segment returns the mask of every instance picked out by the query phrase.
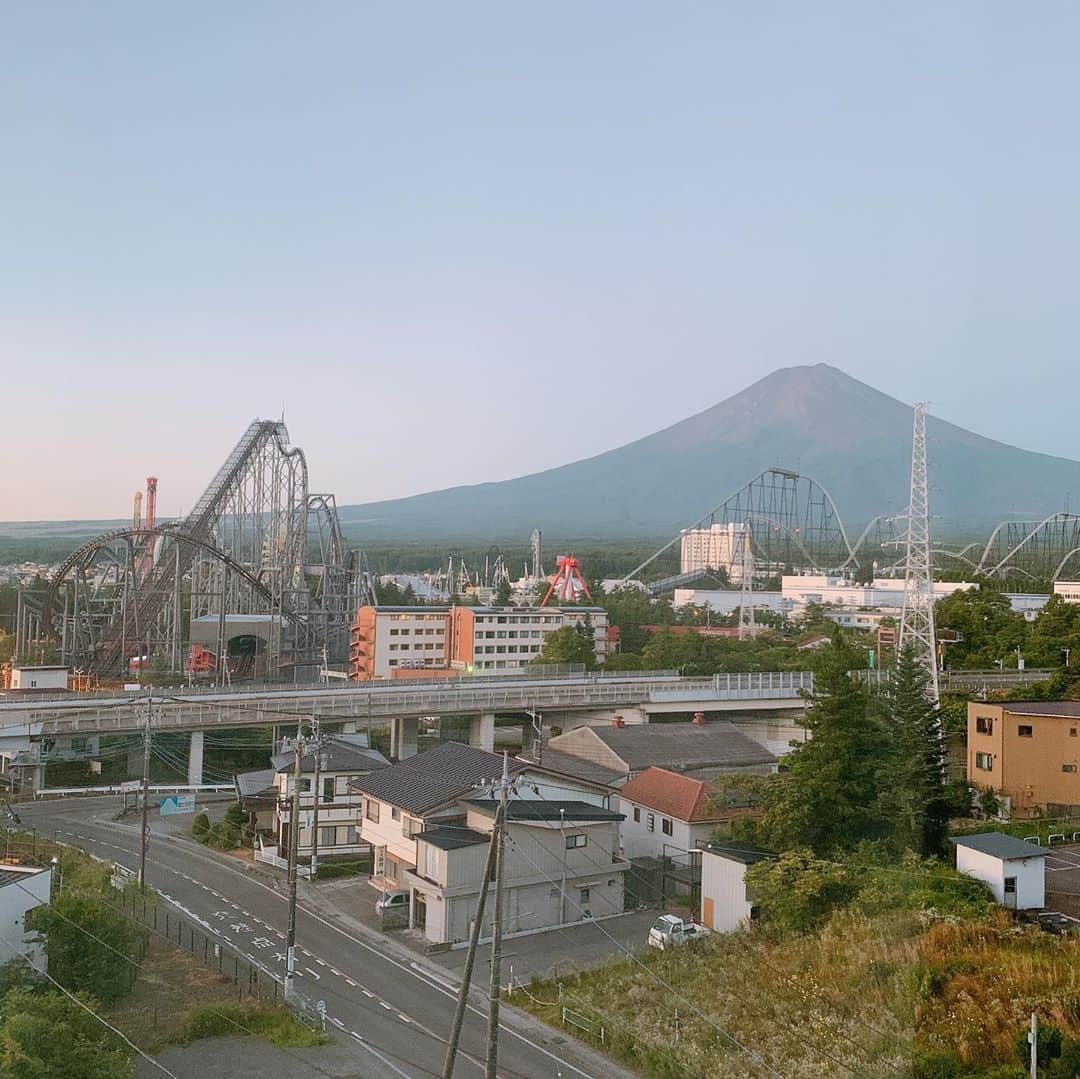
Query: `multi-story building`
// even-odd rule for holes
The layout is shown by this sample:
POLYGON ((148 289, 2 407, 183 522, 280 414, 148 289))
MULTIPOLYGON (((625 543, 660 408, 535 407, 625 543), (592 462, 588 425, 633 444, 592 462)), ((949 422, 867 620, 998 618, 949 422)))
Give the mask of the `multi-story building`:
POLYGON ((715 523, 707 528, 691 528, 682 531, 680 541, 680 573, 689 573, 712 569, 723 569, 732 582, 742 582, 742 539, 747 527, 745 523, 715 523))
MULTIPOLYGON (((350 785, 363 776, 391 765, 381 753, 368 747, 366 734, 334 736, 326 739, 320 752, 318 790, 314 789, 316 765, 315 751, 311 748, 301 756, 300 811, 297 856, 300 861, 310 858, 312 851, 315 802, 318 798, 319 856, 324 859, 367 851, 367 845, 360 836, 359 817, 361 797, 350 785)), ((287 858, 293 835, 291 818, 295 776, 295 752, 288 746, 272 758, 277 796, 274 828, 277 836, 276 857, 287 858)))
MULTIPOLYGON (((462 939, 478 895, 477 880, 484 864, 481 854, 479 871, 461 851, 485 841, 482 834, 490 835, 490 822, 484 824, 484 802, 473 802, 502 772, 502 756, 458 743, 447 742, 353 782, 353 790, 363 797, 360 837, 374 848, 373 883, 387 890, 408 890, 411 896, 413 925, 417 925, 417 908, 427 905, 427 912, 418 916, 431 940, 462 939), (457 913, 448 908, 461 899, 457 913), (429 858, 441 860, 437 869, 429 858)), ((515 757, 509 760, 509 774, 519 780, 520 799, 536 800, 535 814, 544 812, 539 806, 553 805, 564 809, 564 825, 603 823, 611 831, 602 844, 609 853, 603 867, 619 873, 610 852, 618 850, 618 814, 610 810, 614 792, 606 784, 571 777, 515 757)), ((511 820, 531 828, 524 809, 511 820)), ((519 928, 529 928, 524 922, 526 907, 521 908, 519 928)), ((552 913, 546 908, 536 916, 547 918, 552 913)))
POLYGON ((1055 595, 1059 595, 1067 603, 1073 604, 1080 603, 1080 581, 1073 581, 1057 580, 1053 582, 1053 591, 1055 595))
POLYGON ((1002 796, 1006 808, 1013 816, 1022 817, 1080 813, 1080 701, 1009 701, 1005 702, 970 702, 968 706, 967 771, 969 782, 981 788, 991 788, 1002 796))
POLYGON ((374 678, 415 677, 454 671, 493 672, 518 668, 538 659, 546 635, 565 626, 584 626, 591 634, 597 662, 605 660, 610 644, 606 611, 598 607, 505 607, 463 606, 391 607, 363 606, 358 612, 351 632, 350 677, 356 681, 374 678))

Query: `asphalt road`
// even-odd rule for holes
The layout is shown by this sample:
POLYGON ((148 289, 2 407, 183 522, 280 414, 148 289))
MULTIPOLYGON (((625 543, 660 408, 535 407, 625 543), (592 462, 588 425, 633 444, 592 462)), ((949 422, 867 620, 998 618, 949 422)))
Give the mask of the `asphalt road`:
MULTIPOLYGON (((300 895, 297 918, 299 992, 311 1000, 325 1000, 328 1019, 356 1049, 358 1074, 416 1079, 439 1076, 456 998, 456 983, 449 973, 438 973, 374 932, 362 934, 336 924, 308 905, 300 895)), ((285 966, 285 932, 288 905, 284 887, 229 864, 230 859, 154 827, 147 857, 147 882, 187 916, 218 932, 226 942, 283 979, 285 966)), ((499 1075, 514 1079, 628 1076, 632 1075, 580 1044, 567 1041, 536 1021, 504 1006, 501 1026, 499 1075)), ((110 820, 119 808, 119 797, 41 801, 18 806, 24 825, 132 869, 138 868, 138 824, 110 820)), ((484 1074, 486 1009, 471 1006, 465 1021, 454 1079, 473 1079, 484 1074)), ((478 965, 473 985, 485 982, 486 974, 478 965)))

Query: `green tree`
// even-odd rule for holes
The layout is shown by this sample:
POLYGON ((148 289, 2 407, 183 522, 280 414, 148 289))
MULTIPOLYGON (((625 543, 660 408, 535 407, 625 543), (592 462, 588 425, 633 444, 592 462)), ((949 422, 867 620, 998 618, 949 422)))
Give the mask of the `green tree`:
POLYGON ((911 850, 923 856, 941 853, 945 840, 949 815, 944 782, 945 763, 940 710, 928 697, 929 680, 926 670, 919 664, 913 647, 909 643, 901 652, 892 678, 881 695, 888 717, 889 746, 880 775, 885 818, 891 822, 891 839, 897 848, 911 850))
POLYGON ((145 948, 145 932, 95 898, 65 890, 51 905, 35 909, 26 916, 30 927, 45 934, 49 974, 68 989, 89 994, 107 1004, 114 1003, 130 990, 140 960, 145 948))
MULTIPOLYGON (((59 992, 40 993, 14 989, 5 994, 0 1004, 0 1074, 11 1079, 127 1079, 136 1073, 129 1049, 114 1033, 77 1003, 59 992)), ((98 1005, 92 997, 82 997, 84 1003, 93 1010, 98 1005)))
POLYGON ((509 581, 504 578, 498 584, 495 594, 495 604, 499 606, 506 606, 510 604, 512 595, 512 589, 509 581))
POLYGON ((836 909, 847 904, 858 892, 853 875, 844 866, 815 858, 812 851, 802 848, 784 852, 778 859, 766 859, 749 866, 746 872, 746 883, 760 909, 771 924, 783 931, 805 932, 817 926, 836 909))
POLYGON ((543 648, 535 662, 539 664, 584 664, 587 669, 593 669, 596 665, 594 645, 590 637, 585 634, 580 626, 565 626, 548 634, 544 640, 543 648))
POLYGON ((882 762, 887 756, 888 744, 879 703, 862 684, 847 676, 851 653, 838 632, 831 645, 815 655, 815 691, 805 718, 810 737, 783 759, 789 773, 780 781, 766 786, 761 793, 763 816, 758 829, 765 843, 777 851, 806 846, 822 857, 853 847, 865 840, 878 840, 889 833, 879 789, 882 762))
POLYGON ((956 592, 938 601, 935 607, 935 622, 938 628, 956 631, 962 639, 947 645, 946 660, 949 666, 963 668, 991 668, 999 659, 1007 666, 1016 664, 1015 653, 1017 646, 1024 648, 1029 632, 1029 625, 1020 613, 1013 611, 1009 599, 1000 593, 984 587, 977 590, 971 589, 956 592))

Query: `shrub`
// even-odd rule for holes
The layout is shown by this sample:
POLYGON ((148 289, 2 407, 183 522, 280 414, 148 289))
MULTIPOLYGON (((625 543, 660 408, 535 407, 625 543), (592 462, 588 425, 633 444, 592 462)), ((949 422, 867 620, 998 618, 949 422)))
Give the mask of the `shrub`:
POLYGON ((26 915, 29 928, 45 932, 49 974, 68 989, 89 994, 106 1004, 114 1003, 127 993, 133 984, 148 934, 98 899, 65 891, 52 905, 37 908, 26 915))
POLYGON ((210 827, 206 841, 215 849, 224 850, 232 850, 240 845, 242 837, 241 829, 228 821, 222 821, 210 827))
POLYGON ((746 878, 748 889, 771 923, 781 930, 804 932, 822 923, 834 910, 847 904, 858 890, 845 866, 815 858, 811 851, 804 849, 784 852, 778 859, 758 862, 747 869, 746 878))
POLYGON ((247 1033, 263 1037, 272 1044, 284 1047, 310 1047, 322 1044, 324 1037, 299 1023, 285 1008, 271 1007, 246 1008, 236 1004, 220 1004, 212 1007, 201 1007, 193 1009, 182 1028, 171 1040, 176 1044, 186 1044, 209 1037, 230 1036, 247 1033))
POLYGON ((207 812, 203 812, 196 815, 192 823, 192 836, 200 842, 206 843, 211 826, 207 812))
POLYGON ((246 828, 249 822, 248 815, 239 802, 234 802, 229 805, 224 816, 224 820, 242 830, 246 828))

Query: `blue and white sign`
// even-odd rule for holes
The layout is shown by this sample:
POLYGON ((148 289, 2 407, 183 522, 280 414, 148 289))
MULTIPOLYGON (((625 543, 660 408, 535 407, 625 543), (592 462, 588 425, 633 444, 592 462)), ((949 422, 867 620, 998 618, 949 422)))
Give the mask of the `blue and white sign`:
POLYGON ((159 802, 160 815, 173 815, 195 813, 195 794, 178 794, 161 798, 159 802))

